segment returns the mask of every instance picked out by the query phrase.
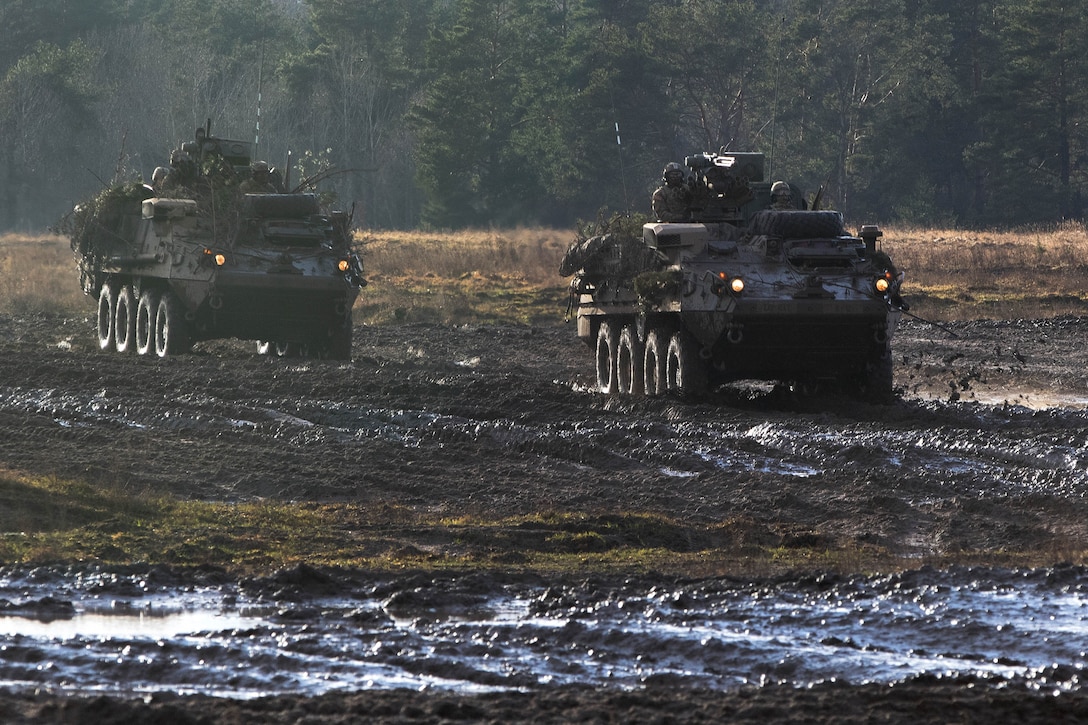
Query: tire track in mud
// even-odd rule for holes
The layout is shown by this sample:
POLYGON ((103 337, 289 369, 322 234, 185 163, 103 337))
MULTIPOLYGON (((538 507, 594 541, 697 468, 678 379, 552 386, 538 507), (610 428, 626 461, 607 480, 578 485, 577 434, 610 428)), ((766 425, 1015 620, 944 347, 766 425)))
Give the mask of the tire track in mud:
MULTIPOLYGON (((983 405, 910 394, 894 406, 869 406, 828 398, 795 401, 761 389, 723 389, 711 403, 685 404, 672 400, 610 398, 588 391, 589 352, 563 329, 410 327, 359 330, 352 364, 258 358, 241 343, 220 343, 191 355, 161 361, 101 354, 73 345, 9 344, 0 360, 0 425, 11 429, 0 449, 11 467, 50 474, 116 477, 131 486, 206 498, 272 497, 382 502, 512 515, 548 510, 600 513, 648 511, 705 523, 741 515, 770 526, 927 554, 958 547, 987 549, 1011 531, 1014 546, 1073 539, 1085 530, 1074 518, 1084 508, 1088 411, 1078 407, 1035 410, 1017 405, 983 405), (1070 510, 1054 521, 1055 500, 1070 510)), ((1006 390, 1031 394, 1044 388, 1043 380, 1083 378, 1082 350, 1060 336, 1076 334, 1077 326, 1067 320, 1058 324, 966 324, 971 343, 934 339, 923 326, 908 327, 897 347, 897 376, 910 369, 914 387, 935 393, 968 370, 991 370, 974 376, 976 386, 1000 374, 1006 390), (1019 360, 1032 345, 1048 367, 1032 375, 1019 360), (1065 363, 1038 345, 1042 338, 1054 349, 1074 348, 1065 363)))

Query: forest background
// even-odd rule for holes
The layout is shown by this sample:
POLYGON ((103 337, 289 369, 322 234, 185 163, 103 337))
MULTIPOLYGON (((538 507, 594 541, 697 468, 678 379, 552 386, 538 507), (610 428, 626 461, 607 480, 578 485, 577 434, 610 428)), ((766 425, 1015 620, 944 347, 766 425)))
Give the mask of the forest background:
POLYGON ((361 227, 376 229, 569 226, 604 209, 644 211, 665 162, 720 148, 766 152, 770 177, 790 179, 857 221, 990 228, 1082 219, 1088 162, 1088 4, 1049 0, 261 0, 4 0, 0 10, 0 231, 39 231, 117 177, 146 177, 210 118, 213 135, 257 142, 257 155, 294 174, 329 167, 338 171, 327 182, 361 227))

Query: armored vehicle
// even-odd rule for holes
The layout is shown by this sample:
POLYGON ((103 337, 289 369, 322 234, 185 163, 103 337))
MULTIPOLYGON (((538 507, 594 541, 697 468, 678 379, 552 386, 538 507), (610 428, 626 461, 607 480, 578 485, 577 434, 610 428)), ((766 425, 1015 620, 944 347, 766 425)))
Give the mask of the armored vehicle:
POLYGON ((682 220, 632 224, 616 216, 604 233, 582 238, 570 246, 559 272, 572 276, 570 310, 577 320, 577 335, 594 350, 596 385, 602 393, 699 396, 717 384, 741 380, 773 381, 807 393, 828 386, 863 399, 886 401, 893 396, 891 340, 905 305, 899 294, 903 276, 877 244, 882 234, 876 226, 864 226, 856 236, 847 232, 840 212, 808 209, 798 189, 789 184, 784 204, 772 201, 772 185, 778 193, 786 183, 765 181, 763 154, 727 152, 691 155, 685 159, 683 193, 687 206, 682 220))
POLYGON ((162 193, 138 182, 113 186, 75 210, 66 226, 79 267, 83 291, 98 300, 97 333, 100 349, 164 356, 187 351, 197 341, 229 337, 258 340, 258 352, 285 355, 303 354, 340 359, 350 358, 352 338, 352 306, 364 281, 360 259, 352 247, 349 214, 325 211, 314 193, 245 193, 251 153, 248 142, 211 139, 222 153, 213 158, 191 158, 183 151, 174 151, 172 172, 182 169, 185 181, 162 193))

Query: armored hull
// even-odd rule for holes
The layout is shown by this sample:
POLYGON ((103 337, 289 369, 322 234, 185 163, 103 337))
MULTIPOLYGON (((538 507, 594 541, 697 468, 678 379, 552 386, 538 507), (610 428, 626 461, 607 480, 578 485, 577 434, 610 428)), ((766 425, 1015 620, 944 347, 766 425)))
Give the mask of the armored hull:
POLYGON ((343 359, 350 357, 352 333, 351 310, 363 282, 360 260, 352 249, 345 216, 323 213, 313 194, 236 194, 229 208, 217 216, 208 214, 205 206, 192 199, 151 198, 117 204, 107 213, 98 208, 73 237, 85 293, 98 298, 98 338, 101 349, 163 356, 188 350, 195 341, 222 338, 259 340, 259 352, 304 353, 343 359))
POLYGON ((579 337, 594 349, 597 387, 605 393, 698 396, 717 384, 744 379, 780 382, 807 390, 831 386, 846 393, 878 401, 892 397, 891 341, 902 312, 899 294, 902 277, 877 245, 880 230, 866 226, 859 236, 847 233, 839 212, 800 209, 769 210, 768 185, 746 177, 747 194, 734 194, 741 204, 704 221, 645 223, 641 239, 614 233, 587 240, 569 251, 563 272, 576 270, 571 289, 579 337))

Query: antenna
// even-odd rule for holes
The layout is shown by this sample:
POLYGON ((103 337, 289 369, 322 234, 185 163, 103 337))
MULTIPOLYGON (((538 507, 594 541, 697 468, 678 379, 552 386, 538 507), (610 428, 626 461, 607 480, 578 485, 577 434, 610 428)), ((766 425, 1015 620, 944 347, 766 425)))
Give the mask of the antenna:
POLYGON ((621 180, 624 192, 624 196, 625 206, 630 207, 624 170, 622 151, 622 143, 618 121, 615 121, 616 138, 621 180))
POLYGON ((785 15, 781 19, 781 33, 779 39, 777 56, 776 61, 771 126, 771 140, 768 161, 767 178, 773 179, 773 164, 775 160, 775 134, 777 123, 777 110, 779 91, 779 84, 784 38, 785 15))
POLYGON ((260 128, 262 98, 263 84, 263 57, 264 41, 262 40, 259 50, 258 77, 256 105, 255 139, 253 153, 253 158, 256 159, 260 156, 259 152, 260 128))
POLYGON ((617 149, 621 182, 623 189, 625 206, 629 212, 631 207, 628 194, 626 180, 623 163, 622 146, 619 123, 616 117, 616 112, 611 82, 609 82, 609 90, 610 100, 612 107, 616 137, 617 149))

